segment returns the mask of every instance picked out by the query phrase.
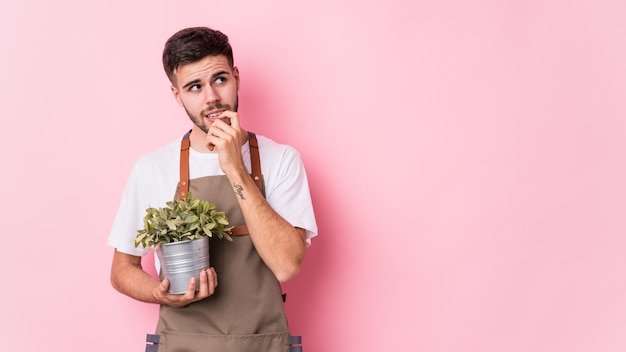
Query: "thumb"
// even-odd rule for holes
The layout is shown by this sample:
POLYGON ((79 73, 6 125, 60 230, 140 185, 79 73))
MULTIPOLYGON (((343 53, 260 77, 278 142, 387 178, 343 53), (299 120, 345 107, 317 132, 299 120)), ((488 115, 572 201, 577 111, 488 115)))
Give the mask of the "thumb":
POLYGON ((170 282, 166 277, 160 284, 161 291, 166 292, 168 290, 170 282))

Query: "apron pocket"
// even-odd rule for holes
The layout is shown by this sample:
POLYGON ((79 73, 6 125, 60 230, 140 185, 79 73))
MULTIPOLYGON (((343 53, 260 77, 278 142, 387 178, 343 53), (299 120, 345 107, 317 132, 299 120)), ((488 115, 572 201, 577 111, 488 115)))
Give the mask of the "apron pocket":
POLYGON ((160 332, 160 339, 158 352, 288 352, 290 347, 289 342, 289 332, 265 333, 261 334, 241 335, 214 335, 199 333, 192 333, 166 330, 160 332))

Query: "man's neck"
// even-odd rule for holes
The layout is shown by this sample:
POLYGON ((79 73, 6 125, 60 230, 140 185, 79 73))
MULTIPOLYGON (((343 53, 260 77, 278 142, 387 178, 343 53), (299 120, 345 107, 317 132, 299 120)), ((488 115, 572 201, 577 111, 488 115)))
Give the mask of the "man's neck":
POLYGON ((192 149, 198 152, 203 153, 215 153, 210 151, 208 147, 208 143, 206 139, 207 134, 195 125, 191 130, 190 137, 190 144, 192 149))

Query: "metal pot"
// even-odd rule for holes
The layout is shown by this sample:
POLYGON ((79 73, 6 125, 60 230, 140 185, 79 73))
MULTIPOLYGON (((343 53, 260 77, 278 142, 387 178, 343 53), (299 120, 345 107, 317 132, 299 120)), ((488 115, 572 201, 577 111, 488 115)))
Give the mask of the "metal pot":
POLYGON ((199 239, 168 243, 160 245, 156 250, 161 266, 161 272, 164 278, 168 278, 170 283, 168 292, 172 294, 181 294, 186 292, 191 278, 196 276, 196 292, 199 288, 199 284, 200 280, 199 275, 200 271, 210 267, 209 256, 209 237, 203 237, 199 239))

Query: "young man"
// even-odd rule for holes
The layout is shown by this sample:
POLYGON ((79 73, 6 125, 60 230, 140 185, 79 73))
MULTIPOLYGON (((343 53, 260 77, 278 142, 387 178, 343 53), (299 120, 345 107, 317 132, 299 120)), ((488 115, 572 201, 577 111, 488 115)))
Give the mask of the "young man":
POLYGON ((232 49, 225 34, 205 27, 183 29, 167 40, 163 54, 163 63, 174 97, 193 122, 191 130, 184 136, 139 159, 134 166, 127 182, 108 242, 115 249, 112 263, 111 283, 118 291, 138 300, 161 305, 156 334, 148 337, 159 342, 148 347, 153 349, 197 351, 289 351, 289 332, 283 308, 280 283, 291 279, 299 272, 306 246, 317 231, 305 170, 298 154, 293 148, 253 134, 242 129, 237 111, 240 80, 239 71, 234 65, 232 49), (191 278, 186 294, 176 295, 168 293, 168 279, 160 281, 142 270, 141 257, 147 249, 134 247, 133 241, 138 229, 142 228, 146 207, 163 207, 166 202, 188 190, 194 197, 209 200, 227 213, 231 226, 247 226, 247 234, 234 237, 234 243, 211 238, 210 248, 211 268, 201 272, 199 282, 191 278), (261 177, 252 178, 255 155, 260 156, 261 177), (181 170, 188 170, 189 180, 181 180, 181 170), (191 148, 181 147, 187 140, 191 148))

